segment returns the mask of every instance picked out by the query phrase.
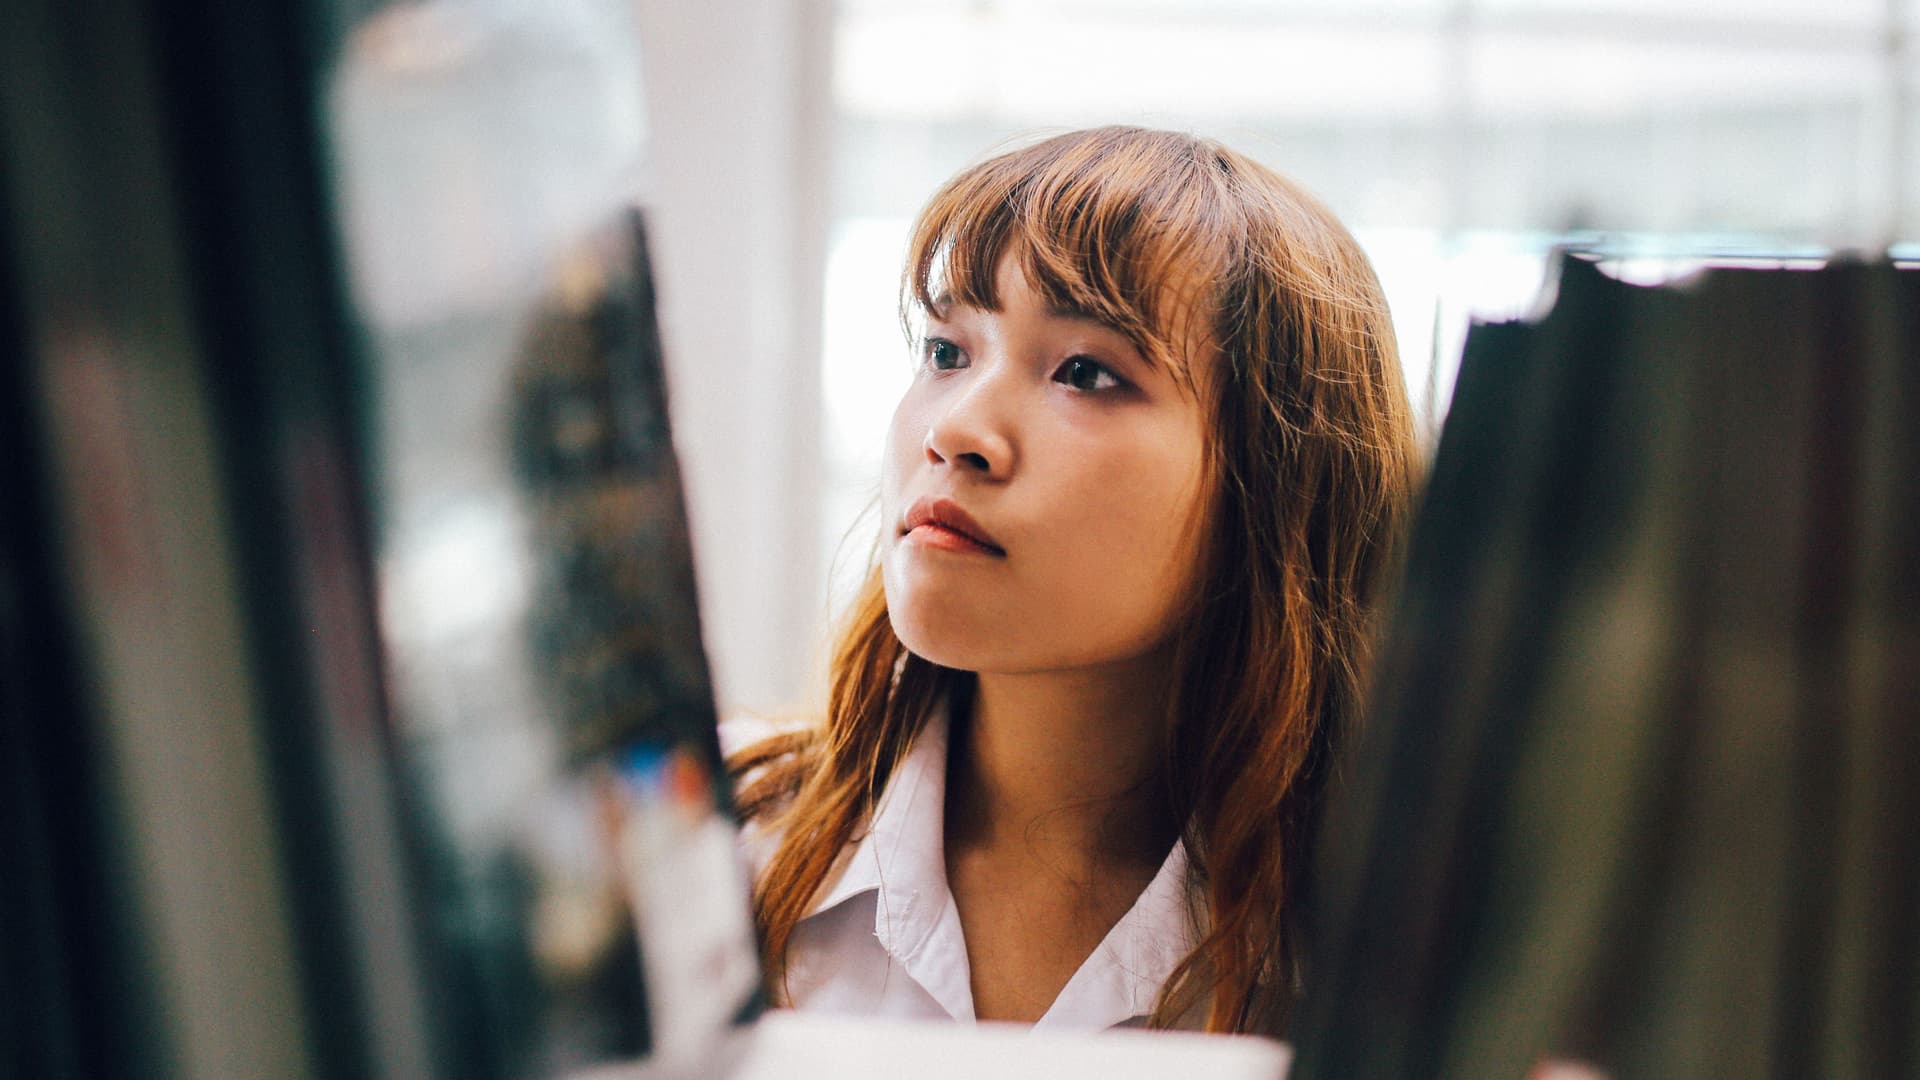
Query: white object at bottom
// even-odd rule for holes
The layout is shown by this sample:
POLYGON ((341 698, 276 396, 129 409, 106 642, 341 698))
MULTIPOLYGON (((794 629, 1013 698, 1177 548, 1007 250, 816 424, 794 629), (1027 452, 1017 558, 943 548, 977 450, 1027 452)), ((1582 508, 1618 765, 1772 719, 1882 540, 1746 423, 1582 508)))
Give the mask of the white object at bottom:
POLYGON ((1016 1024, 884 1021, 775 1010, 762 1017, 745 1035, 747 1042, 727 1080, 895 1080, 906 1075, 921 1080, 1014 1080, 1083 1077, 1105 1080, 1164 1080, 1169 1077, 1226 1080, 1284 1080, 1292 1057, 1289 1046, 1265 1038, 1121 1029, 1090 1032, 1047 1032, 1016 1024))

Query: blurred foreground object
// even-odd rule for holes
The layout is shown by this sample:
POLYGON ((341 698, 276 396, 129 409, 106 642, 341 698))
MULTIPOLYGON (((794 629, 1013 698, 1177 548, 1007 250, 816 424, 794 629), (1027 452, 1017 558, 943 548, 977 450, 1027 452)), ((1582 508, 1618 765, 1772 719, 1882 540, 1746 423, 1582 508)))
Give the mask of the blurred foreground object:
POLYGON ((30 0, 0 6, 0 606, 0 1078, 360 1077, 514 1079, 700 1052, 750 1009, 757 985, 744 882, 733 859, 662 377, 646 241, 630 211, 645 135, 635 40, 619 0, 481 0, 388 6, 354 30, 348 5, 132 0, 76 5, 30 0), (516 430, 515 395, 535 383, 548 410, 516 430))
POLYGON ((754 1007, 760 982, 743 872, 734 858, 695 583, 679 463, 672 439, 651 252, 640 209, 649 154, 638 42, 629 11, 615 0, 437 0, 387 8, 353 30, 327 88, 348 283, 366 334, 375 448, 370 478, 383 629, 396 703, 396 752, 423 866, 419 891, 425 934, 439 963, 436 991, 447 1075, 510 1080, 654 1058, 695 1060, 754 1007))
MULTIPOLYGON (((598 1034, 550 1048, 552 1061, 572 1065, 625 1054, 696 1063, 711 1053, 731 1021, 757 1013, 761 980, 744 867, 739 862, 721 762, 713 697, 703 645, 683 487, 672 438, 648 238, 641 211, 631 210, 566 250, 555 266, 555 286, 529 316, 507 394, 514 475, 527 510, 532 601, 523 626, 555 759, 531 799, 544 825, 575 818, 560 834, 594 838, 583 861, 577 843, 552 844, 543 829, 520 830, 517 856, 531 867, 536 910, 574 911, 597 892, 615 902, 619 933, 604 936, 596 953, 544 947, 538 918, 533 942, 540 996, 576 1000, 546 1002, 548 1043, 567 1038, 565 1015, 586 1012, 598 1034)), ((578 943, 579 919, 552 923, 567 946, 578 943)))
POLYGON ((327 205, 313 78, 327 46, 311 12, 295 5, 214 0, 72 4, 27 0, 0 5, 0 470, 0 1076, 12 1078, 434 1077, 430 963, 414 933, 407 838, 398 821, 364 502, 354 352, 327 205))
POLYGON ((1920 1069, 1920 443, 1920 273, 1842 260, 1819 270, 1717 269, 1676 287, 1640 288, 1614 281, 1577 256, 1562 256, 1553 310, 1537 322, 1477 326, 1471 335, 1379 675, 1375 708, 1325 851, 1307 999, 1296 1022, 1297 1077, 1524 1077, 1543 1060, 1584 1062, 1613 1077, 1905 1077, 1920 1069))

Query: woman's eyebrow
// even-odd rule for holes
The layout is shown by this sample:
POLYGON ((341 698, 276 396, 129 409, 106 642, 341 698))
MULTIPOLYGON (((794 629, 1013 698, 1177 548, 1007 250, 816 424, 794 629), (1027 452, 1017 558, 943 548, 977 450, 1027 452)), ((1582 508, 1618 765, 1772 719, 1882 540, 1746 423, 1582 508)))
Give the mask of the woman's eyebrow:
POLYGON ((932 297, 930 303, 923 309, 926 317, 937 322, 950 322, 956 317, 958 310, 969 306, 956 302, 951 293, 943 292, 932 297))
POLYGON ((1091 311, 1081 308, 1054 305, 1047 308, 1046 316, 1050 319, 1081 324, 1116 336, 1128 342, 1130 346, 1134 344, 1130 336, 1110 322, 1091 311))
POLYGON ((1149 368, 1158 369, 1160 365, 1155 360, 1150 350, 1143 348, 1126 333, 1108 322, 1087 311, 1063 306, 1051 306, 1046 310, 1049 318, 1091 327, 1113 336, 1125 343, 1130 352, 1136 356, 1149 368))
POLYGON ((1118 336, 1131 342, 1127 335, 1109 322, 1087 309, 1055 304, 1046 307, 1044 314, 1050 320, 1075 323, 1118 336))

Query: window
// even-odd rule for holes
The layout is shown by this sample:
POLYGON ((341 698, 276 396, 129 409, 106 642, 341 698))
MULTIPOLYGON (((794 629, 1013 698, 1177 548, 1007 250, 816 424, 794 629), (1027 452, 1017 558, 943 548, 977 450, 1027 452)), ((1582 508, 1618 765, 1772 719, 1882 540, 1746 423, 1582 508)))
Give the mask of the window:
POLYGON ((907 226, 922 200, 947 176, 1001 143, 1066 127, 1121 121, 1191 129, 1214 136, 1300 180, 1328 201, 1366 246, 1390 300, 1413 401, 1429 432, 1438 432, 1468 320, 1517 316, 1533 305, 1549 249, 1566 241, 1636 256, 1622 272, 1659 278, 1699 264, 1687 255, 1796 252, 1920 239, 1920 51, 1898 33, 1920 1, 1699 0, 1678 9, 1663 0, 1359 0, 1282 3, 1253 0, 840 0, 835 21, 834 174, 823 336, 825 550, 838 551, 835 594, 843 597, 873 531, 857 517, 877 491, 879 453, 891 405, 906 382, 909 365, 893 307, 907 226))

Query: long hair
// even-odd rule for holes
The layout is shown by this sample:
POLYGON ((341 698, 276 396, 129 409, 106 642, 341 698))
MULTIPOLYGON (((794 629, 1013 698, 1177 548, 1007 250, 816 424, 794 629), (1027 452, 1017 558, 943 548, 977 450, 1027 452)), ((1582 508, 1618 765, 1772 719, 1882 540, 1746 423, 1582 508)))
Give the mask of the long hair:
MULTIPOLYGON (((1123 333, 1148 357, 1185 373, 1210 415, 1196 589, 1173 631, 1175 665, 1161 774, 1188 850, 1199 942, 1166 982, 1149 1022, 1167 1027, 1204 1007, 1208 1031, 1279 1031, 1295 993, 1309 853, 1337 739, 1356 720, 1379 602, 1408 514, 1417 468, 1415 439, 1386 305, 1364 253, 1323 204, 1276 173, 1207 139, 1135 128, 1104 128, 1058 136, 966 169, 935 194, 913 229, 902 285, 902 315, 931 308, 938 293, 960 304, 996 310, 995 267, 1010 253, 1049 306, 1093 317, 1123 333)), ((818 728, 760 743, 729 762, 745 783, 739 808, 782 835, 753 894, 770 979, 783 987, 787 946, 845 846, 855 840, 931 708, 941 701, 970 700, 974 677, 912 655, 893 632, 877 565, 858 594, 832 650, 826 719, 818 728)))

